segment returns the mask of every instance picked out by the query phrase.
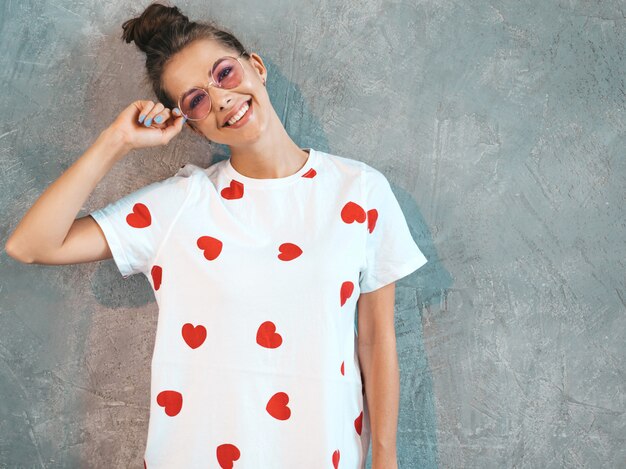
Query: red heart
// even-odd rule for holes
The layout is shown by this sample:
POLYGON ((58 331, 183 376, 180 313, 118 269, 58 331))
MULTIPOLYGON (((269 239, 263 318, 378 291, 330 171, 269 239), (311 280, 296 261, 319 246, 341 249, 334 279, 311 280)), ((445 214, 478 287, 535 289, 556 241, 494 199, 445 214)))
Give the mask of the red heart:
POLYGON ((194 327, 192 323, 185 323, 182 328, 182 335, 185 342, 193 349, 197 348, 204 343, 207 333, 205 326, 199 325, 194 327))
POLYGON ((155 290, 159 290, 161 284, 162 278, 162 267, 157 265, 154 265, 151 270, 151 274, 154 287, 155 290))
POLYGON ((302 250, 295 244, 291 243, 284 243, 279 246, 279 250, 281 252, 277 257, 281 260, 288 261, 296 258, 302 254, 302 250))
POLYGON ((343 306, 348 298, 351 296, 354 290, 354 286, 353 282, 349 281, 346 281, 342 283, 340 290, 340 302, 341 306, 343 306))
POLYGON ((231 180, 229 187, 223 188, 221 191, 221 195, 226 199, 238 199, 243 197, 244 189, 244 185, 240 182, 235 180, 231 180))
POLYGON ((341 373, 341 374, 345 376, 344 362, 342 360, 341 369, 340 367, 341 373))
POLYGON ((317 174, 314 168, 310 168, 306 173, 302 175, 302 177, 311 178, 315 177, 316 173, 317 174))
POLYGON ((147 469, 146 463, 144 458, 143 462, 144 464, 144 469, 147 469))
POLYGON ((371 234, 376 226, 376 222, 378 217, 378 211, 375 209, 369 209, 367 213, 368 226, 368 230, 371 234))
POLYGON ((181 393, 176 391, 170 390, 166 390, 161 392, 157 395, 157 402, 160 406, 165 408, 165 413, 169 416, 174 416, 178 414, 182 408, 183 398, 181 393))
POLYGON ((291 411, 287 404, 289 401, 288 395, 284 392, 278 392, 271 397, 267 404, 266 408, 267 412, 275 418, 281 420, 285 420, 289 418, 291 414, 291 411))
POLYGON ((282 338, 280 334, 276 333, 276 327, 274 323, 270 321, 265 321, 267 322, 262 323, 258 329, 256 337, 256 340, 258 344, 264 347, 271 348, 275 348, 279 347, 282 343, 282 338))
POLYGON ((218 446, 216 450, 216 456, 219 464, 222 469, 233 469, 233 461, 240 459, 240 451, 235 445, 226 443, 218 446))
POLYGON ((129 225, 136 228, 144 228, 151 225, 151 215, 149 210, 145 204, 141 203, 136 203, 133 207, 133 212, 127 215, 126 220, 129 225))
POLYGON ((363 412, 362 410, 359 415, 355 420, 354 423, 356 432, 360 435, 361 435, 362 430, 363 412))
POLYGON ((359 223, 363 223, 366 219, 366 215, 365 211, 361 206, 354 202, 347 202, 344 206, 341 212, 341 217, 344 222, 349 224, 355 221, 359 223))
POLYGON ((216 238, 209 236, 200 236, 197 241, 197 246, 204 251, 204 257, 209 260, 213 260, 218 257, 222 250, 223 244, 221 241, 216 238))
POLYGON ((333 453, 332 458, 332 462, 335 469, 338 469, 340 456, 340 452, 339 450, 335 450, 333 453))

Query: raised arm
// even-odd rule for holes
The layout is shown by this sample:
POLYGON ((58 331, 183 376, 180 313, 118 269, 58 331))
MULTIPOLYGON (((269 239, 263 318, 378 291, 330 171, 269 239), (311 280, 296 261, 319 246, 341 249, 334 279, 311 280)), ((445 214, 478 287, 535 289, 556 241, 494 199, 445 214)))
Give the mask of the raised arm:
POLYGON ((113 129, 105 129, 82 156, 42 193, 36 202, 27 212, 7 241, 5 247, 7 254, 17 260, 27 263, 56 264, 68 264, 103 259, 110 255, 106 242, 95 221, 88 216, 75 220, 77 214, 95 187, 117 161, 124 157, 129 150, 124 144, 123 137, 113 129))
POLYGON ((106 259, 111 257, 111 252, 101 229, 92 217, 87 216, 76 219, 77 214, 95 187, 117 161, 121 159, 132 149, 166 144, 182 129, 184 118, 172 113, 160 103, 155 104, 151 101, 135 101, 122 111, 113 124, 104 130, 82 156, 42 193, 38 200, 27 212, 6 242, 5 249, 9 256, 24 263, 52 264, 73 264, 106 259), (140 112, 151 118, 161 114, 165 119, 161 125, 153 124, 150 129, 137 122, 140 112))

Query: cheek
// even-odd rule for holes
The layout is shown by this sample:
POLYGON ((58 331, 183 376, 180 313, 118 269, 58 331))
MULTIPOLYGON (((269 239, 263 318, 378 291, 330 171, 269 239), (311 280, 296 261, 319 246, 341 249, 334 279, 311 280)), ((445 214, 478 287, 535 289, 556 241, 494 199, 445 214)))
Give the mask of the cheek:
POLYGON ((257 110, 259 115, 268 115, 270 109, 269 109, 272 105, 268 94, 266 90, 260 90, 256 96, 257 101, 257 106, 255 110, 257 110))

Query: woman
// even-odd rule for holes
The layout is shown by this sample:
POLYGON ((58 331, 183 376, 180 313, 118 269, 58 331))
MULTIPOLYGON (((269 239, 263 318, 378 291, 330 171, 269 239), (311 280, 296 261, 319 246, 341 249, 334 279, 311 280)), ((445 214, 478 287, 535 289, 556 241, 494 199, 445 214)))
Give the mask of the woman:
POLYGON ((296 145, 285 130, 266 92, 267 71, 260 56, 247 52, 235 37, 206 23, 191 22, 177 8, 152 4, 138 17, 123 23, 123 38, 147 53, 146 67, 158 101, 133 101, 91 146, 43 195, 25 216, 6 245, 8 254, 26 263, 69 264, 112 258, 123 277, 143 272, 153 289, 159 310, 152 369, 150 418, 144 464, 148 468, 364 468, 371 434, 373 469, 395 468, 399 381, 394 329, 394 282, 428 262, 411 237, 406 221, 384 174, 362 162, 296 145), (229 146, 232 156, 205 169, 188 163, 173 176, 144 187, 84 217, 74 219, 87 198, 108 170, 133 149, 168 144, 186 124, 198 135, 229 146), (358 339, 354 331, 355 310, 358 306, 358 339))

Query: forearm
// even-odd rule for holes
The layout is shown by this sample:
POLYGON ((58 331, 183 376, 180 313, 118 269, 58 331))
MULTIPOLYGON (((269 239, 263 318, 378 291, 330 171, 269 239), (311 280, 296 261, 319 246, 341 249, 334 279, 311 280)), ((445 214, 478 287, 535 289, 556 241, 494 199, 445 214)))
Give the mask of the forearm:
POLYGON ((95 187, 117 161, 123 157, 129 150, 117 133, 107 128, 98 137, 82 156, 77 159, 59 178, 49 185, 24 216, 15 229, 6 244, 8 250, 28 262, 36 258, 38 252, 57 248, 62 245, 78 213, 95 187))
POLYGON ((395 333, 379 341, 368 344, 359 344, 359 357, 369 411, 372 443, 372 455, 373 469, 391 469, 397 467, 396 439, 399 404, 399 369, 396 348, 396 342, 395 333))

